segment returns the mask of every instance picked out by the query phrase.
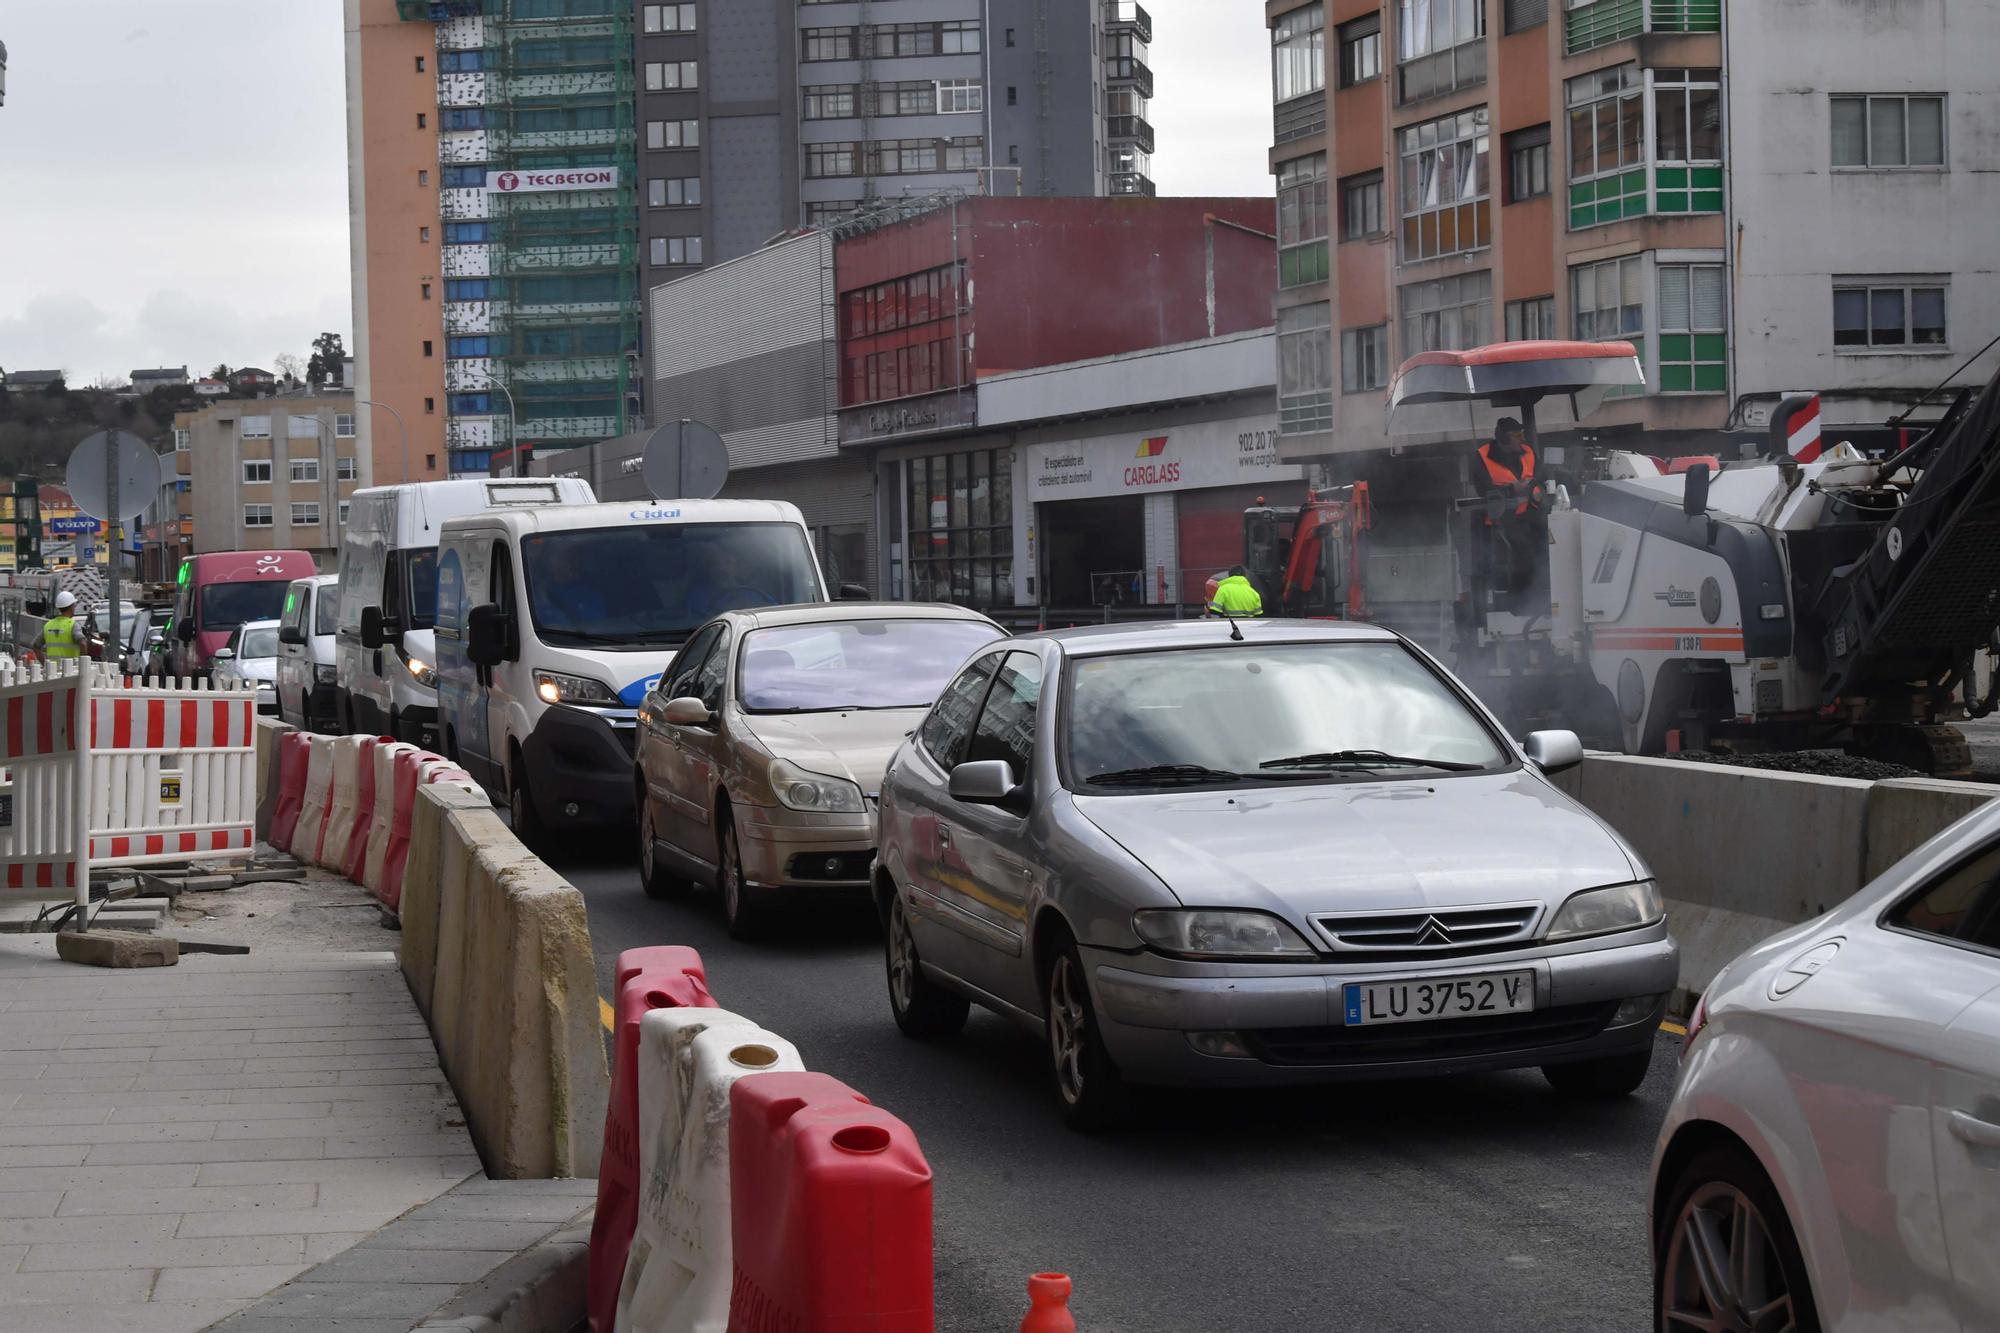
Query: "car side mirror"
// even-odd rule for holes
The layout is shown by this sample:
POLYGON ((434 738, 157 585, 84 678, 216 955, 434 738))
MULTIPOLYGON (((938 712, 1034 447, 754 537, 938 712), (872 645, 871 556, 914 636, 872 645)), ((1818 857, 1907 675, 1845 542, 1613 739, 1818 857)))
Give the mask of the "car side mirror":
POLYGON ((508 628, 506 615, 497 604, 488 603, 471 608, 467 614, 466 627, 466 656, 475 666, 492 667, 507 659, 508 643, 508 628))
POLYGON ((212 662, 220 662, 234 660, 237 655, 234 649, 223 647, 216 650, 211 657, 212 662))
POLYGON ((368 606, 361 609, 359 632, 364 648, 375 650, 384 647, 386 643, 384 620, 381 610, 378 606, 368 606))
POLYGON ((969 804, 1000 805, 1008 801, 1018 787, 1011 764, 1003 760, 982 760, 960 763, 951 770, 948 781, 948 793, 953 799, 969 804))
POLYGON ((1708 513, 1711 470, 1707 463, 1698 463, 1689 467, 1684 474, 1683 513, 1690 517, 1698 517, 1708 513))
POLYGON ((866 601, 871 600, 871 596, 865 586, 855 583, 841 583, 838 590, 838 600, 847 601, 866 601))
POLYGON ((195 629, 191 619, 184 619, 176 623, 175 628, 176 637, 183 643, 192 643, 195 637, 195 629))
POLYGON ((291 645, 302 645, 306 643, 306 638, 301 628, 297 626, 281 626, 279 632, 279 641, 284 644, 291 645))
POLYGON ((713 715, 707 704, 700 698, 692 696, 681 696, 670 700, 664 708, 663 717, 666 724, 684 726, 706 726, 712 721, 713 715))
POLYGON ((1543 730, 1530 733, 1523 742, 1523 749, 1528 759, 1547 775, 1578 766, 1584 760, 1584 750, 1577 734, 1567 730, 1543 730))

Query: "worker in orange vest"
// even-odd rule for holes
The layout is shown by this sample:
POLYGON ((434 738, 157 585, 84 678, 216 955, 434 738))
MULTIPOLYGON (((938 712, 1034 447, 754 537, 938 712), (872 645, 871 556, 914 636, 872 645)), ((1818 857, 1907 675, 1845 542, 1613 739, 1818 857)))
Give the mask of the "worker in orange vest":
POLYGON ((1490 510, 1485 522, 1493 540, 1492 575, 1495 591, 1518 595, 1536 583, 1537 565, 1544 559, 1547 539, 1541 513, 1542 487, 1537 475, 1537 455, 1519 419, 1506 417, 1497 422, 1494 439, 1478 448, 1480 467, 1475 470, 1475 484, 1487 495, 1513 498, 1513 508, 1490 510))
POLYGON ((1513 513, 1524 514, 1539 501, 1540 491, 1536 481, 1536 454, 1521 423, 1516 418, 1506 417, 1497 422, 1495 438, 1478 449, 1492 490, 1506 491, 1521 498, 1513 513))

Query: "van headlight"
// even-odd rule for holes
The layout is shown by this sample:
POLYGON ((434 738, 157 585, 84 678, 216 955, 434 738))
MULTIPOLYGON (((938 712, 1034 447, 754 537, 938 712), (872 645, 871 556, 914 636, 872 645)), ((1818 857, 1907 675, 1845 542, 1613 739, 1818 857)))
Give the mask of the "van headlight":
POLYGON ((402 661, 409 673, 418 684, 427 688, 435 686, 438 677, 433 666, 419 658, 406 654, 401 654, 402 661))
POLYGON ((1145 943, 1162 952, 1191 959, 1252 961, 1259 960, 1289 961, 1310 960, 1317 956, 1313 949, 1289 924, 1274 915, 1257 911, 1209 909, 1150 909, 1134 913, 1134 930, 1145 943))
POLYGON ((768 780, 780 803, 791 810, 819 813, 862 813, 864 808, 862 794, 857 784, 846 779, 812 772, 781 759, 773 762, 768 771, 768 780))
POLYGON ((1584 891, 1571 896, 1557 912, 1547 933, 1547 939, 1553 941, 1639 928, 1658 923, 1664 916, 1663 904, 1656 884, 1650 880, 1584 891))
POLYGON ((617 707, 620 701, 606 685, 592 678, 545 670, 537 670, 533 673, 538 696, 546 703, 617 707))

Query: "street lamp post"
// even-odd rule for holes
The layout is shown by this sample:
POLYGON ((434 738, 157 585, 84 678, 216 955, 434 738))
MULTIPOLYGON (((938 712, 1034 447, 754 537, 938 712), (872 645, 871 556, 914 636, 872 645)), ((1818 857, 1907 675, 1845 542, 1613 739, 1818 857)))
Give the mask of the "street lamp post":
POLYGON ((518 408, 509 389, 488 374, 484 379, 488 389, 498 389, 505 397, 509 405, 509 424, 508 441, 511 459, 509 475, 516 476, 520 475, 515 427, 518 416, 518 408))
POLYGON ((400 480, 406 483, 410 481, 409 472, 409 458, 407 426, 399 412, 386 404, 377 401, 356 398, 355 404, 380 408, 389 413, 398 425, 401 438, 402 464, 402 475, 400 480))

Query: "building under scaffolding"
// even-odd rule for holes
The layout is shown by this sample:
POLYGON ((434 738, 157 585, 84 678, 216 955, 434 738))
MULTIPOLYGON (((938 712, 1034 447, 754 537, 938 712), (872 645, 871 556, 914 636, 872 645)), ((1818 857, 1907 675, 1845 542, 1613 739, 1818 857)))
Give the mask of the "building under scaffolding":
POLYGON ((447 451, 453 473, 516 472, 534 450, 621 435, 638 424, 639 290, 631 14, 630 0, 396 0, 401 19, 435 25, 447 451))

